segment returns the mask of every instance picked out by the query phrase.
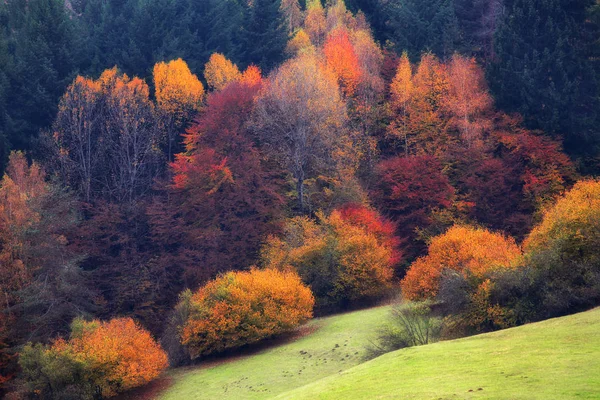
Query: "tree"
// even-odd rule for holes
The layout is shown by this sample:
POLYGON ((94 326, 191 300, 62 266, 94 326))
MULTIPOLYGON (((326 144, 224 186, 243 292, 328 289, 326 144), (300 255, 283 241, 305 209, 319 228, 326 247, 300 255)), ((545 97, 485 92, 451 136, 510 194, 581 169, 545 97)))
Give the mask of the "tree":
POLYGON ((429 0, 425 3, 420 0, 408 0, 402 2, 379 0, 380 13, 384 21, 384 39, 392 42, 398 54, 405 50, 413 60, 418 58, 424 52, 430 51, 438 57, 447 58, 453 54, 458 37, 457 22, 453 2, 448 0, 429 0))
POLYGON ((343 164, 352 163, 352 148, 346 129, 347 115, 345 105, 340 95, 335 76, 323 67, 315 57, 307 53, 284 64, 272 74, 267 85, 257 100, 254 118, 254 126, 266 148, 271 150, 271 155, 280 161, 291 172, 296 184, 299 212, 305 212, 305 180, 321 175, 334 176, 342 170, 343 164))
POLYGON ((546 283, 546 287, 543 293, 543 303, 548 315, 560 315, 598 304, 598 289, 600 285, 600 260, 597 252, 600 224, 600 183, 596 180, 584 180, 579 182, 569 191, 544 212, 542 220, 531 232, 524 242, 525 261, 541 274, 546 283))
POLYGON ((228 83, 239 80, 241 78, 241 74, 237 66, 234 64, 223 55, 218 53, 213 53, 205 66, 204 75, 206 81, 210 88, 218 91, 223 89, 228 83))
POLYGON ((391 103, 399 117, 397 122, 391 125, 389 130, 392 135, 397 136, 403 139, 403 144, 405 155, 408 155, 409 146, 408 145, 408 123, 407 119, 409 108, 409 102, 413 96, 412 67, 406 51, 405 50, 400 58, 396 72, 390 85, 391 103))
POLYGON ((150 100, 148 86, 138 78, 131 79, 126 75, 120 75, 115 67, 104 72, 97 81, 81 77, 76 78, 61 100, 52 133, 48 135, 47 140, 54 156, 50 161, 63 180, 81 193, 83 199, 87 202, 100 198, 123 201, 131 203, 140 195, 148 190, 157 171, 157 162, 160 158, 154 106, 150 100))
POLYGON ((396 233, 402 241, 402 247, 408 259, 415 257, 425 247, 417 239, 417 229, 426 229, 434 223, 433 212, 450 209, 455 199, 455 191, 448 179, 443 173, 441 162, 430 156, 413 156, 409 157, 394 157, 380 163, 376 169, 377 184, 373 192, 373 197, 379 207, 387 212, 396 225, 396 233))
POLYGON ((145 384, 157 378, 168 366, 167 356, 160 346, 150 334, 129 318, 117 318, 106 322, 97 320, 87 322, 81 319, 74 320, 71 326, 71 336, 68 341, 59 338, 49 347, 26 345, 20 361, 28 387, 31 391, 55 397, 70 386, 75 386, 79 397, 92 399, 99 394, 103 397, 111 397, 119 393, 145 384), (57 372, 53 367, 62 367, 57 372))
POLYGON ((160 262, 169 272, 183 267, 185 285, 194 288, 228 268, 243 269, 256 262, 259 248, 264 236, 277 231, 277 220, 281 214, 284 201, 279 192, 281 171, 269 164, 254 143, 254 138, 246 127, 261 85, 255 78, 249 80, 231 83, 221 91, 210 94, 204 111, 190 128, 186 137, 186 152, 177 155, 172 167, 173 179, 165 189, 165 198, 158 197, 150 212, 154 245, 161 249, 160 262))
POLYGON ((316 46, 321 46, 324 42, 327 31, 327 25, 325 11, 320 0, 307 0, 306 5, 306 12, 304 22, 304 29, 309 36, 312 43, 316 46))
POLYGON ((283 60, 284 53, 288 35, 287 34, 286 21, 281 9, 281 0, 254 0, 249 6, 242 32, 242 40, 244 44, 244 50, 243 58, 245 65, 253 64, 258 66, 264 71, 270 71, 283 60))
POLYGON ((416 260, 411 266, 401 283, 403 296, 410 300, 422 299, 435 297, 438 293, 441 273, 445 270, 453 270, 459 273, 481 276, 488 271, 495 269, 516 267, 522 258, 520 247, 515 244, 514 239, 479 228, 475 228, 467 226, 454 226, 445 233, 432 239, 428 249, 428 254, 416 260))
POLYGON ((192 358, 198 357, 254 343, 289 331, 311 318, 314 299, 310 289, 305 286, 294 272, 269 269, 262 270, 252 269, 247 272, 231 272, 221 276, 202 287, 189 299, 190 314, 184 325, 180 327, 181 342, 188 350, 192 358))
POLYGON ((598 139, 597 120, 598 101, 597 86, 589 60, 584 56, 585 42, 583 35, 587 9, 594 1, 581 1, 576 3, 560 0, 545 1, 529 0, 510 0, 505 3, 505 10, 495 36, 495 60, 489 71, 491 87, 499 106, 504 110, 511 112, 515 111, 522 114, 528 127, 558 134, 564 137, 567 149, 582 154, 593 148, 598 139))
POLYGON ((323 52, 325 56, 327 67, 331 69, 337 77, 341 89, 345 96, 349 97, 353 96, 362 78, 362 72, 360 68, 358 58, 350 39, 348 31, 342 27, 335 30, 329 34, 323 47, 323 52))
POLYGON ((493 101, 488 92, 483 71, 478 66, 474 58, 469 59, 455 54, 448 64, 448 73, 449 87, 448 92, 443 101, 443 106, 449 115, 449 124, 460 132, 462 141, 469 147, 483 146, 483 134, 485 130, 489 130, 490 120, 483 116, 491 110, 493 101))
POLYGON ((185 61, 178 59, 166 63, 162 62, 155 64, 153 72, 156 102, 159 113, 159 118, 167 135, 168 148, 167 153, 170 161, 173 154, 180 148, 176 140, 185 129, 195 113, 199 111, 204 95, 204 87, 195 75, 191 73, 185 61))
MULTIPOLYGON (((96 311, 95 290, 89 287, 85 273, 77 264, 79 257, 68 245, 67 235, 75 229, 78 222, 74 199, 70 194, 56 184, 46 182, 44 171, 35 163, 29 164, 23 153, 10 154, 7 171, 0 184, 0 294, 3 299, 0 309, 2 316, 0 330, 5 336, 2 358, 7 354, 14 354, 16 348, 28 340, 43 341, 65 332, 69 321, 76 316, 96 311)), ((3 364, 0 376, 7 372, 3 364)))
POLYGON ((303 18, 303 14, 298 0, 281 0, 281 10, 287 22, 287 29, 288 35, 291 35, 301 26, 303 18))
POLYGON ((362 210, 362 207, 351 207, 340 210, 335 210, 328 217, 321 213, 317 214, 317 221, 304 217, 297 217, 289 220, 281 237, 270 237, 262 251, 262 263, 265 267, 283 270, 293 268, 310 287, 316 297, 318 310, 322 312, 345 308, 351 305, 385 296, 392 287, 393 266, 399 259, 395 239, 387 222, 371 210, 362 210))
POLYGON ((8 16, 2 22, 7 28, 9 47, 12 60, 12 67, 3 71, 7 73, 8 83, 6 90, 6 122, 4 126, 7 139, 11 149, 32 151, 40 130, 49 127, 56 112, 59 98, 75 74, 81 50, 76 36, 75 21, 71 18, 63 0, 11 0, 2 5, 8 16))

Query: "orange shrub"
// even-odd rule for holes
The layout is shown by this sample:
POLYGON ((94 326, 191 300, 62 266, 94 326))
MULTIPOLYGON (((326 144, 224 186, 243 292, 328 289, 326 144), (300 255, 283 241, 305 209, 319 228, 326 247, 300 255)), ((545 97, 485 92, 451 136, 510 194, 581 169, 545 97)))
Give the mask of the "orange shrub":
POLYGON ((261 261, 266 267, 284 270, 292 266, 310 287, 317 298, 317 306, 322 310, 344 307, 351 303, 382 297, 392 288, 393 265, 400 259, 396 248, 397 240, 393 235, 393 226, 382 218, 374 211, 359 205, 350 205, 334 211, 328 216, 317 212, 318 221, 303 217, 297 217, 288 221, 283 237, 270 237, 261 252, 261 261))
POLYGON ((168 366, 167 355, 149 333, 130 318, 118 318, 105 322, 95 320, 88 322, 81 320, 75 320, 72 325, 71 338, 67 341, 60 339, 53 344, 52 350, 70 356, 74 360, 84 365, 86 381, 92 383, 99 388, 103 397, 110 397, 115 395, 119 392, 143 385, 158 377, 168 366))
POLYGON ((417 259, 411 266, 401 284, 404 297, 413 300, 435 297, 438 292, 441 273, 445 269, 468 273, 480 278, 488 271, 498 268, 507 268, 516 266, 521 258, 521 251, 513 239, 484 229, 465 226, 454 226, 445 233, 432 239, 428 249, 428 255, 417 259))
POLYGON ((303 285, 299 277, 293 272, 270 269, 263 270, 253 269, 247 272, 230 272, 206 284, 190 298, 190 315, 181 329, 181 343, 188 348, 192 358, 218 352, 256 342, 290 330, 312 317, 314 299, 310 289, 303 285))

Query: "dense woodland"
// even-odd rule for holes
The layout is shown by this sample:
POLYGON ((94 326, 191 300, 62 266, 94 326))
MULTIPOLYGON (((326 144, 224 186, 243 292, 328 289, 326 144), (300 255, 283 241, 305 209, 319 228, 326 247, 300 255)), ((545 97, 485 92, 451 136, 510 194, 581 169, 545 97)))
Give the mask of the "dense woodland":
POLYGON ((581 310, 600 303, 600 183, 593 179, 600 169, 600 3, 589 0, 331 0, 323 3, 319 0, 7 0, 0 5, 0 211, 0 384, 15 398, 106 398, 154 379, 169 365, 181 365, 286 332, 313 316, 374 304, 401 294, 408 301, 425 302, 446 318, 447 337, 493 330, 581 310))

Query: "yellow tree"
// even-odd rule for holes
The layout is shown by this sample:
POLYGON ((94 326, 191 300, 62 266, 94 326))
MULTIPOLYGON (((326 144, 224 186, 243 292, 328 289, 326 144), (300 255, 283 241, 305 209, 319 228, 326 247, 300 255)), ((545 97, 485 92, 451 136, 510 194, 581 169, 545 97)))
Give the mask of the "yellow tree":
POLYGON ((408 154, 408 123, 407 119, 408 115, 408 106, 413 94, 412 69, 406 50, 400 58, 396 73, 390 85, 391 99, 391 104, 397 116, 395 120, 390 124, 389 131, 393 136, 400 137, 404 143, 405 154, 408 154))
POLYGON ((323 44, 327 30, 327 22, 324 10, 320 0, 307 0, 306 13, 304 23, 304 29, 309 36, 312 43, 316 46, 320 46, 323 44))
POLYGON ((289 41, 286 48, 286 52, 292 56, 295 56, 303 52, 309 51, 314 48, 312 44, 309 36, 304 29, 300 28, 296 32, 292 38, 289 41))
POLYGON ((187 124, 191 119, 192 115, 200 109, 204 93, 204 88, 197 76, 191 73, 186 62, 181 59, 177 59, 167 63, 163 62, 158 63, 154 66, 153 75, 155 90, 156 103, 160 114, 160 120, 166 132, 168 144, 168 154, 169 160, 172 158, 174 143, 179 135, 185 128, 187 124))
POLYGON ((414 143, 408 143, 409 147, 414 145, 417 154, 438 154, 446 150, 453 138, 447 134, 442 109, 443 101, 449 90, 449 81, 446 68, 433 54, 424 54, 413 78, 413 95, 408 105, 407 130, 412 134, 414 143))
POLYGON ((241 78, 241 74, 237 66, 229 60, 222 54, 218 53, 213 53, 210 57, 209 61, 205 64, 204 76, 207 83, 210 88, 217 91, 222 90, 229 82, 237 81, 241 78))

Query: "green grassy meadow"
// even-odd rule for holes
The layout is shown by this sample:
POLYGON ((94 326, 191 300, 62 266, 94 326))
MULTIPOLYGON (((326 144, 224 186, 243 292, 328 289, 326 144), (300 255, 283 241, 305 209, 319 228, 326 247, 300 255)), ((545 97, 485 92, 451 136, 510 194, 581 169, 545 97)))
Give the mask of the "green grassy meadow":
POLYGON ((315 331, 295 341, 251 355, 210 367, 178 370, 171 373, 175 382, 158 398, 168 399, 433 399, 600 399, 600 309, 565 317, 482 335, 396 351, 362 364, 363 346, 374 336, 374 330, 385 321, 389 307, 380 307, 312 321, 309 326, 315 331))
POLYGON ((224 399, 266 399, 348 369, 361 363, 364 352, 364 347, 373 336, 373 331, 386 319, 390 307, 378 307, 310 321, 307 328, 313 332, 292 342, 264 350, 256 354, 205 368, 201 366, 194 369, 185 368, 172 372, 174 383, 158 398, 166 400, 224 399))

